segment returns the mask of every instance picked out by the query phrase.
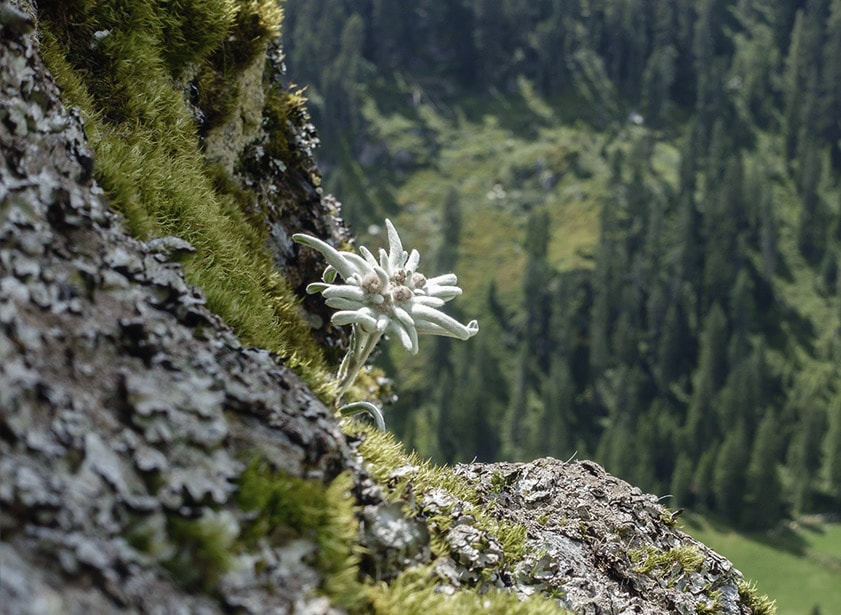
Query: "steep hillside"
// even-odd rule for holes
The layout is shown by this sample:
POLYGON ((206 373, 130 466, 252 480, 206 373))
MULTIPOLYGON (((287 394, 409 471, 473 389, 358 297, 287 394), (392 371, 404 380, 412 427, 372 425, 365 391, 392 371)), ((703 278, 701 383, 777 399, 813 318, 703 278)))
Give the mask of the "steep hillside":
POLYGON ((841 215, 838 67, 841 45, 841 2, 646 2, 610 0, 601 3, 420 1, 410 10, 395 13, 377 2, 289 1, 289 64, 309 90, 323 134, 326 185, 342 194, 348 218, 361 233, 386 213, 416 231, 412 238, 440 267, 457 269, 467 292, 459 310, 480 316, 489 338, 471 347, 440 344, 413 359, 392 351, 382 364, 399 366, 391 424, 405 441, 437 459, 452 461, 589 456, 647 490, 673 494, 675 503, 711 512, 744 529, 764 530, 798 514, 838 512, 841 499, 841 297, 839 290, 841 215), (329 43, 315 50, 314 34, 334 33, 329 43))

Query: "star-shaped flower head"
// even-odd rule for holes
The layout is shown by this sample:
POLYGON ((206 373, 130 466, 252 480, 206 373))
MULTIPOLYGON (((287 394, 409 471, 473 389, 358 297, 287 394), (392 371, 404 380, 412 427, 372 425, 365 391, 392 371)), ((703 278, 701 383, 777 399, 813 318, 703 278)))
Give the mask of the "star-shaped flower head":
POLYGON ((307 293, 320 292, 326 300, 326 304, 338 310, 330 320, 337 325, 353 325, 355 330, 375 344, 384 333, 394 335, 413 354, 418 352, 418 334, 443 335, 465 340, 478 333, 478 324, 475 319, 464 325, 438 309, 448 301, 461 294, 456 275, 451 273, 428 279, 417 270, 420 258, 418 250, 405 251, 397 231, 390 220, 385 220, 389 246, 387 251, 379 249, 379 260, 365 247, 358 248, 361 256, 351 252, 339 251, 320 239, 304 234, 294 234, 293 239, 322 253, 328 263, 321 282, 308 285, 307 293))

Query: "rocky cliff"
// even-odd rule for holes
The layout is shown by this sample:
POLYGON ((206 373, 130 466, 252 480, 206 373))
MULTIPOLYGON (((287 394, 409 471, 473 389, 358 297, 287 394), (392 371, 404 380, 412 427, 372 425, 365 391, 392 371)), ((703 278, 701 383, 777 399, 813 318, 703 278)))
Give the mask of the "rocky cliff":
MULTIPOLYGON (((195 225, 212 224, 214 214, 192 220, 190 229, 172 222, 141 224, 149 198, 172 199, 184 177, 163 172, 158 196, 116 187, 141 185, 147 170, 124 165, 113 171, 116 145, 101 136, 108 127, 132 143, 128 121, 93 93, 78 110, 70 88, 73 69, 109 83, 109 94, 125 85, 108 71, 124 70, 102 41, 117 33, 119 17, 102 2, 41 3, 0 1, 0 482, 0 602, 7 613, 147 612, 152 613, 418 613, 770 613, 772 609, 727 561, 677 529, 673 512, 590 462, 537 461, 437 468, 407 453, 391 438, 358 424, 340 424, 325 404, 330 394, 321 372, 344 342, 318 303, 283 300, 289 323, 276 329, 288 337, 267 350, 227 297, 217 298, 220 282, 194 263, 211 255, 195 225), (55 72, 74 48, 60 37, 79 34, 56 26, 70 10, 89 37, 77 48, 104 56, 84 71, 68 59, 62 92, 41 57, 45 44, 55 72), (314 326, 310 349, 298 352, 300 322, 314 326), (182 228, 177 237, 159 231, 182 228)), ((287 238, 303 229, 338 242, 347 240, 335 200, 321 194, 312 157, 314 134, 299 106, 284 114, 277 108, 281 63, 275 43, 266 43, 233 73, 211 72, 215 91, 190 97, 217 46, 271 11, 270 3, 221 1, 160 3, 137 0, 121 4, 124 11, 159 10, 189 36, 191 21, 223 9, 233 15, 186 72, 173 72, 172 91, 179 92, 192 137, 181 156, 196 156, 208 163, 199 170, 219 194, 236 195, 231 229, 244 211, 283 282, 265 286, 272 293, 291 293, 316 276, 321 264, 299 256, 287 238), (207 99, 227 93, 224 78, 237 93, 223 118, 209 122, 207 99)), ((257 255, 224 275, 258 278, 257 255)))

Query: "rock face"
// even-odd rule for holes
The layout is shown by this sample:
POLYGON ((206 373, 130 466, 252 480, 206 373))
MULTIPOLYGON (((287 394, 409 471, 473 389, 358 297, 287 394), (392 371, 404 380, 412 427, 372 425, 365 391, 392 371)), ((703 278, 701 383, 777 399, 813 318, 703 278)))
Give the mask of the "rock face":
POLYGON ((526 556, 517 565, 514 573, 519 591, 561 592, 561 601, 577 613, 588 614, 609 613, 692 614, 706 612, 735 615, 750 612, 742 603, 740 587, 745 581, 730 562, 675 528, 673 514, 665 509, 653 495, 644 495, 636 488, 606 473, 599 465, 588 461, 568 463, 549 458, 523 464, 500 463, 458 466, 455 474, 474 483, 493 515, 527 527, 526 556))
MULTIPOLYGON (((299 530, 353 491, 361 525, 344 538, 347 552, 362 545, 370 553, 348 583, 383 592, 365 579, 393 580, 406 568, 432 563, 444 613, 448 594, 459 589, 498 587, 523 595, 546 593, 547 601, 583 613, 752 613, 739 591, 740 576, 727 561, 673 528, 670 514, 651 496, 646 496, 592 464, 539 460, 529 464, 468 465, 454 468, 455 480, 474 485, 477 499, 468 506, 444 487, 411 489, 413 467, 393 467, 391 477, 405 481, 399 494, 388 480, 380 485, 368 475, 353 438, 345 435, 330 411, 268 351, 243 347, 226 324, 206 308, 201 290, 187 284, 177 259, 192 247, 176 237, 143 242, 128 237, 92 176, 93 159, 78 115, 62 106, 57 89, 39 57, 33 22, 18 6, 0 2, 0 473, 0 603, 6 613, 148 612, 153 613, 326 613, 374 610, 364 597, 338 605, 329 588, 337 569, 324 563, 327 543, 313 532, 299 530), (249 487, 263 507, 254 511, 243 503, 256 458, 286 487, 290 502, 312 486, 328 492, 348 476, 348 489, 292 520, 283 520, 283 503, 249 487), (463 511, 480 506, 488 517, 525 527, 525 552, 509 557, 499 539, 463 511), (281 517, 262 518, 269 505, 281 517), (453 522, 436 526, 435 515, 453 522)), ((322 201, 307 192, 305 213, 322 201)), ((283 189, 306 192, 299 183, 283 189)))
POLYGON ((320 582, 320 574, 300 561, 307 549, 302 549, 293 567, 281 553, 256 553, 237 579, 219 586, 217 599, 185 590, 162 564, 176 562, 180 546, 173 541, 173 519, 236 531, 245 517, 233 497, 247 457, 259 453, 290 476, 327 483, 349 464, 348 447, 331 413, 285 368, 264 350, 243 348, 225 324, 207 310, 200 290, 187 285, 179 265, 171 259, 191 247, 172 237, 141 244, 127 236, 91 178, 92 159, 79 118, 64 108, 37 54, 33 36, 19 36, 4 27, 0 52, 0 81, 3 85, 0 130, 0 431, 0 576, 0 602, 8 613, 105 613, 122 607, 148 612, 218 612, 223 606, 247 605, 252 612, 263 612, 267 600, 282 610, 307 602, 305 592, 320 582), (272 583, 290 590, 278 596, 268 588, 272 583))

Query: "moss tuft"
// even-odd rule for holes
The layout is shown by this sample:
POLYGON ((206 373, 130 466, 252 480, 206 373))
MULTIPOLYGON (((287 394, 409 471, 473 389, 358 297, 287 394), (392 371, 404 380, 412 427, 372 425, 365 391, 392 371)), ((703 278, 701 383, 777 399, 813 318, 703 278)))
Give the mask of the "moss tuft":
POLYGON ((754 582, 742 581, 739 585, 739 594, 744 604, 750 608, 753 615, 776 615, 777 611, 776 605, 776 601, 771 599, 766 595, 760 594, 754 582))
MULTIPOLYGON (((356 430, 364 433, 364 440, 359 449, 368 466, 369 470, 379 484, 390 486, 389 498, 394 501, 404 500, 407 488, 411 482, 412 494, 419 496, 434 489, 441 489, 472 506, 462 511, 475 517, 475 527, 486 531, 495 536, 502 546, 505 562, 509 565, 522 559, 525 553, 526 528, 494 517, 481 508, 477 492, 465 481, 456 475, 450 467, 433 465, 428 459, 422 459, 415 453, 408 454, 401 443, 396 440, 392 434, 379 432, 372 427, 354 426, 356 430), (393 470, 409 465, 416 467, 417 471, 396 480, 389 480, 393 470)), ((439 556, 449 555, 449 547, 445 540, 444 532, 451 527, 453 519, 449 514, 439 514, 429 519, 432 551, 439 556)))
POLYGON ((168 519, 168 531, 171 542, 178 546, 174 556, 163 563, 183 585, 189 587, 197 587, 206 592, 212 591, 222 574, 230 568, 233 557, 232 548, 239 533, 239 527, 233 515, 226 511, 214 512, 207 509, 203 516, 197 519, 185 519, 173 516, 168 519))
POLYGON ((427 567, 418 567, 406 571, 389 585, 382 584, 371 593, 374 612, 378 614, 400 613, 402 615, 448 615, 455 613, 467 615, 482 614, 517 615, 557 615, 568 613, 556 600, 547 598, 541 595, 535 595, 522 599, 510 592, 494 589, 482 594, 468 590, 461 590, 450 593, 441 592, 435 581, 434 572, 427 567))
POLYGON ((317 567, 325 574, 321 591, 330 598, 332 603, 354 612, 363 610, 367 603, 364 587, 359 580, 359 554, 352 545, 358 544, 358 523, 354 514, 354 502, 350 492, 353 484, 350 474, 341 474, 327 488, 320 482, 310 481, 271 471, 265 462, 255 461, 250 464, 240 479, 239 503, 244 511, 252 511, 253 518, 242 530, 242 542, 251 548, 262 538, 274 544, 282 544, 291 539, 302 538, 314 540, 318 546, 317 567))
POLYGON ((642 574, 649 574, 653 569, 661 568, 668 571, 676 562, 681 570, 692 572, 699 570, 704 561, 704 556, 697 548, 691 545, 687 545, 663 551, 648 547, 630 553, 631 560, 635 563, 635 572, 642 574))

